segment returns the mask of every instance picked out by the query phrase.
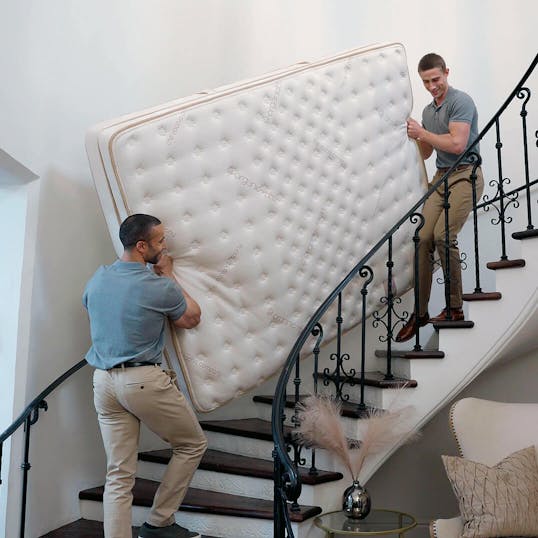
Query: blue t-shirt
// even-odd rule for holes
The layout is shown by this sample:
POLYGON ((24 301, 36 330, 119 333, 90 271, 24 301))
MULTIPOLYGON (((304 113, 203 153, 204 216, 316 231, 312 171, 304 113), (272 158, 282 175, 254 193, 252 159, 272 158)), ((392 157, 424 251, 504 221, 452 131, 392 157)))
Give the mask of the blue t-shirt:
POLYGON ((108 369, 119 363, 131 360, 160 363, 164 340, 165 319, 178 320, 186 311, 186 302, 180 287, 170 278, 159 276, 142 263, 118 261, 108 266, 101 266, 87 283, 83 296, 83 303, 89 314, 92 345, 85 357, 90 365, 100 369, 108 369))
MULTIPOLYGON (((462 122, 470 124, 470 132, 468 141, 465 150, 467 150, 471 144, 478 136, 478 115, 476 107, 471 97, 464 92, 451 87, 449 87, 445 98, 441 105, 437 106, 434 100, 423 109, 422 124, 426 130, 436 134, 446 134, 450 132, 448 127, 450 122, 462 122)), ((452 166, 460 156, 440 150, 436 150, 437 154, 436 163, 437 168, 447 168, 452 166)), ((479 154, 479 144, 474 146, 473 151, 479 154)), ((466 159, 461 164, 471 162, 471 159, 466 159)))

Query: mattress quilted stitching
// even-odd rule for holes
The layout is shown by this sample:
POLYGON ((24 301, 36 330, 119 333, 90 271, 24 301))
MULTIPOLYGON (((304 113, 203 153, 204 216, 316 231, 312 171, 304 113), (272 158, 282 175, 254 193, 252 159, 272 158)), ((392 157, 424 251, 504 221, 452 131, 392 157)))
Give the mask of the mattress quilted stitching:
MULTIPOLYGON (((300 331, 315 310, 352 267, 423 193, 423 168, 415 144, 406 137, 405 121, 411 112, 412 99, 404 49, 399 45, 389 45, 335 60, 261 84, 246 90, 229 91, 206 102, 169 111, 154 118, 150 115, 113 138, 112 153, 115 175, 126 211, 155 214, 165 222, 170 250, 178 278, 202 306, 203 321, 195 330, 175 332, 174 342, 194 405, 201 411, 209 411, 252 389, 279 370, 300 331)), ((394 247, 395 285, 399 291, 410 287, 412 246, 403 229, 396 234, 394 247)), ((377 272, 368 297, 368 313, 377 307, 386 287, 383 251, 370 264, 377 272)), ((360 322, 359 303, 361 280, 356 281, 343 306, 344 330, 360 322)), ((325 315, 335 317, 334 307, 325 315)))

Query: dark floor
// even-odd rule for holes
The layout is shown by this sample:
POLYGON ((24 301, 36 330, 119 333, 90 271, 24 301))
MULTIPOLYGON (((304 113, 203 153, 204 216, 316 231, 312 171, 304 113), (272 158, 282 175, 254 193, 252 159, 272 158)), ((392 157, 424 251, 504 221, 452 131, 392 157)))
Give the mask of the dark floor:
MULTIPOLYGON (((104 538, 102 522, 100 522, 81 519, 72 523, 50 532, 38 538, 104 538)), ((132 534, 133 538, 138 538, 138 527, 133 527, 132 534)), ((204 536, 203 538, 218 538, 216 537, 204 536)))

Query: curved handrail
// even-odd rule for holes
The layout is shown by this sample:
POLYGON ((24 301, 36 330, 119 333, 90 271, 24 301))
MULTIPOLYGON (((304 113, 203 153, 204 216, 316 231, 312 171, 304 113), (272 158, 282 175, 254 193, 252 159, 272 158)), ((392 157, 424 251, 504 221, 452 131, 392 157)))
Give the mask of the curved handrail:
POLYGON ((298 357, 300 351, 314 327, 346 286, 365 267, 368 262, 411 215, 446 181, 448 177, 462 161, 471 154, 478 143, 498 120, 501 115, 521 89, 535 68, 538 63, 538 55, 537 53, 529 67, 517 85, 496 113, 479 134, 469 147, 456 161, 450 168, 395 224, 353 268, 334 290, 329 295, 319 307, 304 327, 288 355, 277 384, 272 410, 272 432, 275 454, 278 458, 286 476, 285 492, 288 499, 296 501, 301 491, 301 486, 297 470, 287 452, 283 435, 282 420, 284 409, 284 396, 291 371, 298 357))
MULTIPOLYGON (((28 481, 28 473, 31 467, 29 461, 30 439, 30 428, 39 420, 39 409, 47 411, 48 407, 45 398, 67 379, 88 363, 84 358, 50 384, 36 397, 26 407, 20 415, 0 436, 0 468, 1 470, 3 444, 20 426, 25 425, 24 454, 24 459, 21 468, 23 472, 22 498, 21 503, 20 530, 19 537, 24 538, 25 534, 26 516, 26 505, 28 481)), ((0 476, 0 484, 3 483, 0 476)))
POLYGON ((88 363, 85 359, 83 359, 68 370, 49 385, 29 404, 26 407, 20 415, 0 436, 0 445, 16 431, 36 409, 40 408, 46 397, 68 378, 88 363))

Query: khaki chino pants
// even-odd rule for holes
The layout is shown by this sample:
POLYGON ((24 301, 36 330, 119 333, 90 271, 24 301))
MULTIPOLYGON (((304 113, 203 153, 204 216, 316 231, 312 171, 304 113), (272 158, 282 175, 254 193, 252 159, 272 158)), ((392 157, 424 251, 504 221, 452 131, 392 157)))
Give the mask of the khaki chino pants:
POLYGON ((147 522, 155 526, 166 526, 175 522, 174 514, 181 504, 194 473, 207 447, 207 441, 192 409, 175 384, 175 373, 163 371, 158 365, 94 371, 94 400, 107 458, 107 474, 103 501, 105 538, 132 538, 131 523, 132 490, 135 479, 141 421, 172 447, 172 455, 163 479, 155 495, 147 522))
MULTIPOLYGON (((419 264, 419 315, 424 316, 428 310, 432 281, 434 251, 437 250, 443 269, 443 274, 446 275, 445 234, 444 190, 441 185, 439 190, 433 193, 425 202, 422 212, 425 220, 423 228, 419 231, 419 250, 418 254, 419 264)), ((450 308, 457 309, 462 308, 462 284, 460 254, 457 244, 457 235, 465 223, 473 207, 472 188, 470 177, 472 165, 462 170, 453 172, 449 178, 449 195, 448 226, 450 278, 450 308)), ((476 199, 479 200, 483 192, 484 184, 481 168, 476 169, 476 199)), ((438 171, 432 179, 432 184, 438 181, 443 176, 443 172, 438 171)))

